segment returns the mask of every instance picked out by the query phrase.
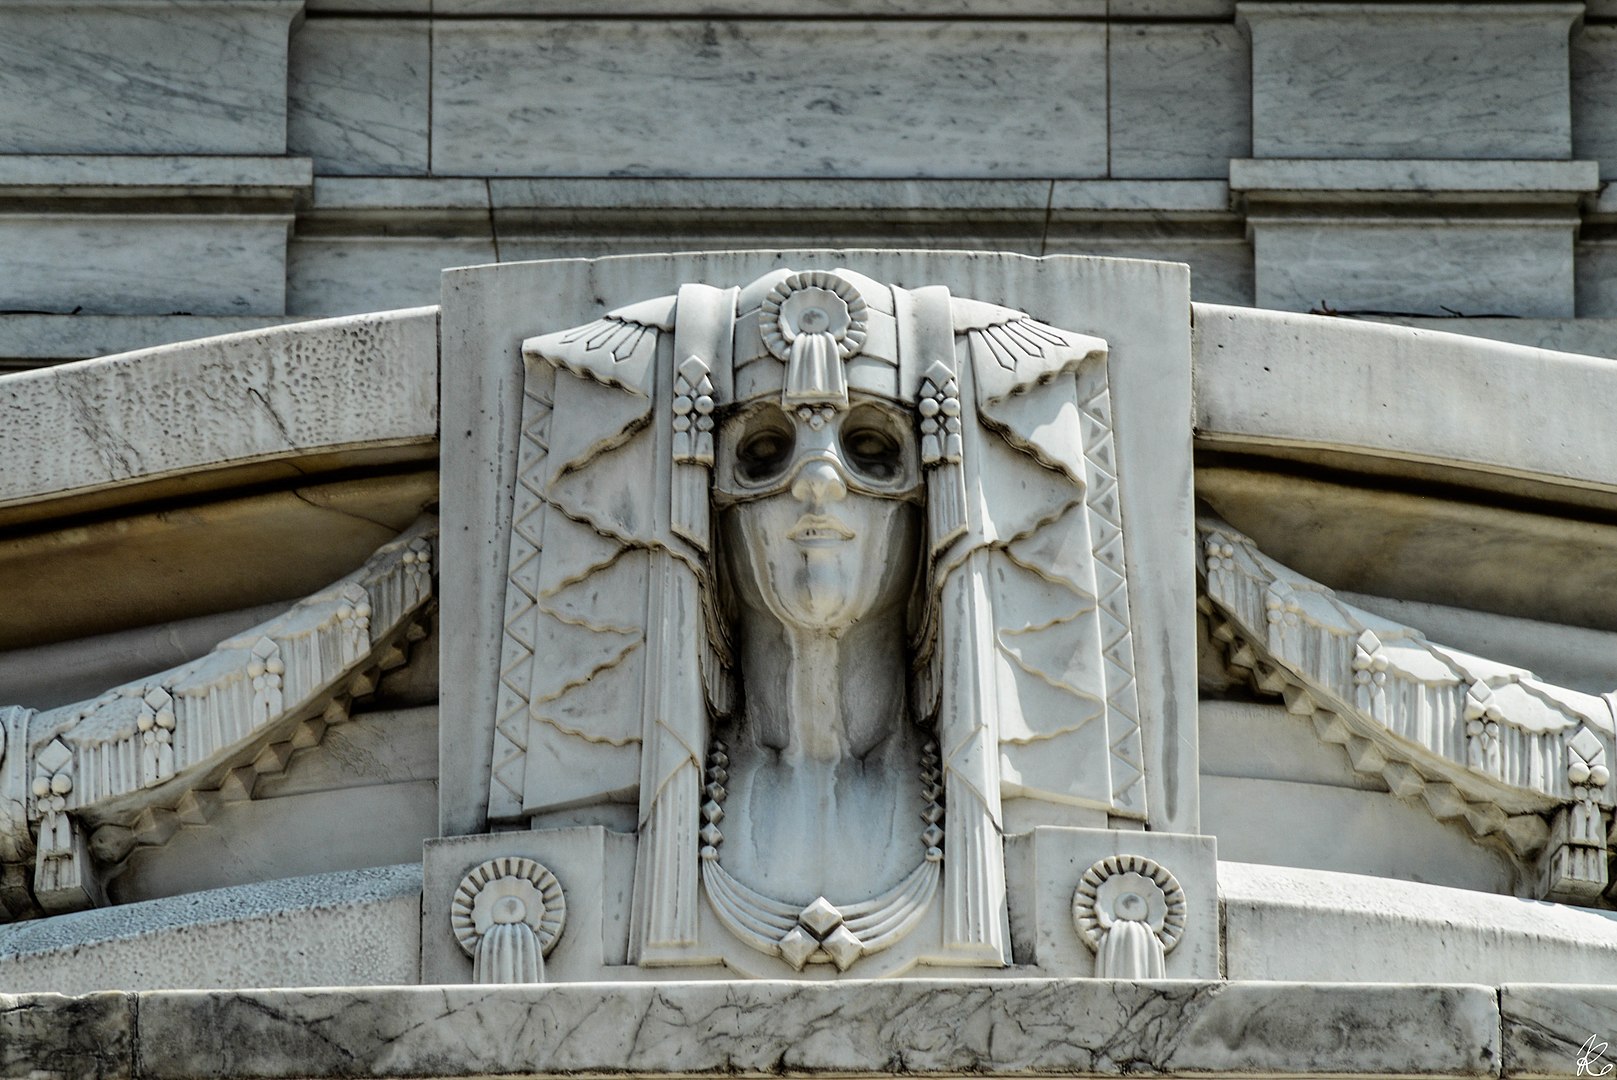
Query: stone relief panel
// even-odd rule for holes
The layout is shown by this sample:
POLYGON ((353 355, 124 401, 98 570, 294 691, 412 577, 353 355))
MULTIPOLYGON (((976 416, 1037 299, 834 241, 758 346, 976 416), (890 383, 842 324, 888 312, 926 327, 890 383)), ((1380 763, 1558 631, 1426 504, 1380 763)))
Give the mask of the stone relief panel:
POLYGON ((1022 800, 1036 825, 1148 820, 1150 810, 1107 342, 1011 307, 962 297, 943 286, 900 287, 832 263, 828 269, 779 268, 737 285, 694 284, 525 341, 487 800, 489 825, 537 829, 632 820, 637 841, 626 960, 641 967, 722 964, 742 974, 884 974, 918 964, 1001 967, 1012 963, 1003 845, 1005 800, 1022 800))
POLYGON ((1431 642, 1419 631, 1353 607, 1324 586, 1265 556, 1249 539, 1214 517, 1198 521, 1205 588, 1203 604, 1213 639, 1225 648, 1228 665, 1264 691, 1282 694, 1290 711, 1311 721, 1321 739, 1344 747, 1356 771, 1381 778, 1395 796, 1419 800, 1440 820, 1458 823, 1479 841, 1499 846, 1516 860, 1521 894, 1584 904, 1599 903, 1609 883, 1608 833, 1614 799, 1610 765, 1617 731, 1612 694, 1592 695, 1545 682, 1529 671, 1431 642))

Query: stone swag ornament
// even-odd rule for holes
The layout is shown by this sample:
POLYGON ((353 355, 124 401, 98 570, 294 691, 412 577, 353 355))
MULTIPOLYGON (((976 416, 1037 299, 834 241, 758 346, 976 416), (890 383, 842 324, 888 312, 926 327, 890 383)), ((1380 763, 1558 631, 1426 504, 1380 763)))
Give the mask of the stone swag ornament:
POLYGON ((1016 310, 952 296, 944 287, 890 287, 848 270, 777 270, 739 289, 696 284, 524 342, 525 392, 512 524, 489 816, 495 827, 612 823, 613 806, 633 805, 638 826, 628 961, 644 966, 716 963, 763 975, 827 964, 846 972, 874 954, 891 952, 893 971, 914 963, 995 967, 1010 963, 1000 804, 1009 796, 1143 820, 1146 809, 1104 340, 1047 326, 1016 310))

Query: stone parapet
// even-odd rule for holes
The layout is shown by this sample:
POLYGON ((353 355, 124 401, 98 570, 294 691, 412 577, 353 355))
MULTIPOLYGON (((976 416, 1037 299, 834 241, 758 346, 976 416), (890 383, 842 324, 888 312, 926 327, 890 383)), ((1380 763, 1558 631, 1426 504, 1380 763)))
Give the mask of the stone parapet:
MULTIPOLYGON (((0 997, 0 1071, 36 1063, 36 1076, 221 1077, 390 1077, 786 1075, 1148 1075, 1513 1077, 1501 1063, 1499 990, 1485 986, 1179 982, 1132 984, 1104 980, 960 982, 902 980, 838 984, 693 982, 652 984, 355 988, 0 997)), ((1608 992, 1554 990, 1557 997, 1596 1001, 1608 992)), ((1573 1054, 1562 1072, 1532 1075, 1573 1075, 1573 1054)))

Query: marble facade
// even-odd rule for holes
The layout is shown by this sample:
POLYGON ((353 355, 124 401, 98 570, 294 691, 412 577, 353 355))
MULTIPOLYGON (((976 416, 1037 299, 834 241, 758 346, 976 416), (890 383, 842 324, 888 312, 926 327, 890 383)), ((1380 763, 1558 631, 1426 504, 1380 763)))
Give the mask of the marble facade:
POLYGON ((987 6, 924 0, 736 5, 650 1, 601 20, 564 4, 491 0, 313 0, 247 4, 209 0, 132 0, 116 5, 15 5, 0 27, 13 60, 0 78, 0 281, 0 363, 19 368, 302 319, 435 303, 439 270, 462 265, 661 250, 864 245, 1098 254, 1189 262, 1197 301, 1443 320, 1451 331, 1494 337, 1490 317, 1510 317, 1513 339, 1609 356, 1614 272, 1600 178, 1613 174, 1614 28, 1604 3, 1393 3, 1143 0, 1070 4, 1014 0, 987 6), (147 163, 158 166, 154 183, 126 179, 147 163), (199 179, 224 169, 242 174, 230 184, 199 179), (687 78, 689 56, 701 57, 703 78, 687 78))
POLYGON ((1600 1077, 1617 1027, 1617 664, 1617 445, 1611 433, 1609 113, 1617 3, 1204 0, 761 0, 748 4, 631 0, 606 18, 558 0, 29 0, 1 10, 0 355, 0 447, 0 1076, 1149 1075, 1600 1077))

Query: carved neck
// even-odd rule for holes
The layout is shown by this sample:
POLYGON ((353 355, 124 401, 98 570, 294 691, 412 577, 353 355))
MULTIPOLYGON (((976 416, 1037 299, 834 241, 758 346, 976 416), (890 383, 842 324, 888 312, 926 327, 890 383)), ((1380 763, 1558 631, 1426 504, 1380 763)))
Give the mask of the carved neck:
POLYGON ((795 764, 832 763, 863 758, 906 722, 907 669, 904 613, 901 607, 868 616, 838 635, 793 626, 753 608, 742 619, 742 675, 746 692, 748 726, 757 742, 779 753, 784 761, 795 764))

